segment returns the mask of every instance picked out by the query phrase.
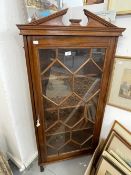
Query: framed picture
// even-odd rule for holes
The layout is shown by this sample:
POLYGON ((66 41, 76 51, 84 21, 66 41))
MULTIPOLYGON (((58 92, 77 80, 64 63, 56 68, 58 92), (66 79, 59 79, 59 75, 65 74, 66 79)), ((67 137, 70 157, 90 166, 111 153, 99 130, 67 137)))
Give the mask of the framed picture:
POLYGON ((108 10, 115 10, 118 15, 120 15, 131 14, 131 0, 121 1, 123 0, 109 0, 108 3, 108 10))
POLYGON ((104 3, 104 0, 84 0, 84 4, 87 5, 97 4, 104 3))
POLYGON ((109 134, 108 135, 107 139, 106 140, 100 149, 99 153, 97 157, 97 161, 96 159, 95 164, 96 164, 98 165, 100 161, 100 155, 101 155, 103 150, 106 150, 106 148, 112 137, 112 134, 113 136, 115 132, 119 137, 120 138, 126 142, 127 142, 128 145, 131 145, 131 132, 127 130, 124 126, 117 121, 115 120, 113 124, 109 134))
POLYGON ((95 175, 123 175, 123 173, 122 173, 113 166, 107 159, 102 156, 100 162, 96 171, 95 175))
POLYGON ((130 146, 131 144, 131 132, 130 132, 121 124, 117 121, 115 121, 112 127, 111 131, 109 135, 110 135, 112 131, 118 132, 116 133, 127 142, 128 142, 130 146))
POLYGON ((62 8, 62 0, 25 0, 26 8, 27 8, 28 18, 29 22, 33 20, 34 20, 44 17, 48 16, 58 11, 62 8))
POLYGON ((118 155, 113 152, 113 151, 109 153, 106 151, 105 150, 102 154, 102 156, 108 160, 114 167, 115 168, 117 169, 122 173, 120 174, 129 175, 131 174, 130 169, 130 168, 118 155))
POLYGON ((110 136, 106 143, 105 148, 104 146, 104 150, 111 154, 116 159, 124 165, 127 169, 131 171, 131 145, 130 145, 125 141, 116 133, 113 131, 110 136))
POLYGON ((114 68, 110 85, 109 95, 108 100, 108 104, 122 109, 131 111, 131 58, 129 57, 121 57, 117 56, 115 60, 114 67, 114 68))

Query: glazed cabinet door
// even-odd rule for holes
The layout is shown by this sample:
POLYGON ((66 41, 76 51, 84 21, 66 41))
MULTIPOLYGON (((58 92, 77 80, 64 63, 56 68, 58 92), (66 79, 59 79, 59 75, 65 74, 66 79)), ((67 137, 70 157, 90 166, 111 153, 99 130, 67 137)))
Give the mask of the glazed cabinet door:
POLYGON ((33 78, 34 84, 33 86, 34 90, 36 107, 37 119, 38 119, 37 123, 39 139, 39 143, 41 158, 46 162, 54 160, 66 158, 83 153, 91 151, 93 148, 93 140, 95 132, 96 127, 96 123, 99 119, 98 113, 100 112, 98 103, 103 103, 100 97, 102 81, 103 81, 103 71, 105 66, 105 62, 108 48, 104 43, 99 46, 99 44, 94 42, 94 46, 90 46, 90 44, 83 46, 76 45, 74 46, 68 46, 64 47, 64 44, 60 45, 53 43, 47 45, 40 43, 43 41, 39 41, 36 45, 33 40, 31 49, 32 55, 32 62, 33 78))

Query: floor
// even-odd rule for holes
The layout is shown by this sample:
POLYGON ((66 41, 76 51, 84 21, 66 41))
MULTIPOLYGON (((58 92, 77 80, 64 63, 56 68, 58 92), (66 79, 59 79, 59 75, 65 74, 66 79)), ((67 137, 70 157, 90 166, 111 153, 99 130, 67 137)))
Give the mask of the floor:
POLYGON ((89 162, 91 158, 91 156, 84 156, 70 160, 62 161, 55 163, 49 164, 45 166, 45 171, 41 173, 39 168, 37 164, 37 160, 36 160, 23 172, 19 172, 18 168, 11 162, 8 163, 12 166, 11 167, 13 172, 13 175, 42 175, 40 174, 47 175, 84 175, 84 173, 89 162))

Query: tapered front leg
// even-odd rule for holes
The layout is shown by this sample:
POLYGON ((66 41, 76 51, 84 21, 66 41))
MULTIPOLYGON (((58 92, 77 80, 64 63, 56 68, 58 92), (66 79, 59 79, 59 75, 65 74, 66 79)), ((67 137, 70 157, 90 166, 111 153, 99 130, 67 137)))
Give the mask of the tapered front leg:
POLYGON ((40 172, 44 172, 44 166, 40 166, 40 172))

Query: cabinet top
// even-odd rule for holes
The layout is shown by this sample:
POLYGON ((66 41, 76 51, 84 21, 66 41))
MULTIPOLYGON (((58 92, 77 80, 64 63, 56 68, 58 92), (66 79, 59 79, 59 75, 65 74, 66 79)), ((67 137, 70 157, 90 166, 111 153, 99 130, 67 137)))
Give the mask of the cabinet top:
POLYGON ((85 9, 84 8, 84 13, 87 17, 88 18, 88 22, 86 26, 81 26, 80 23, 81 20, 77 19, 72 19, 70 20, 71 24, 70 26, 65 26, 62 21, 62 17, 67 13, 68 9, 64 9, 47 17, 42 18, 38 20, 36 20, 30 23, 22 25, 17 25, 17 26, 20 30, 20 34, 23 35, 57 35, 55 36, 62 35, 67 35, 74 36, 72 35, 85 36, 120 36, 125 29, 126 28, 120 28, 110 23, 96 15, 85 9))

